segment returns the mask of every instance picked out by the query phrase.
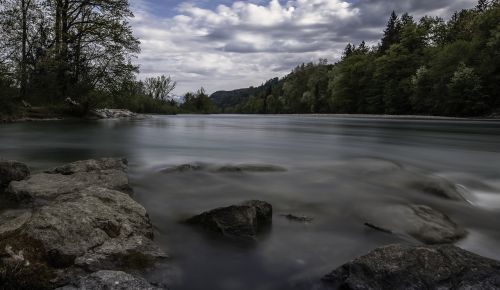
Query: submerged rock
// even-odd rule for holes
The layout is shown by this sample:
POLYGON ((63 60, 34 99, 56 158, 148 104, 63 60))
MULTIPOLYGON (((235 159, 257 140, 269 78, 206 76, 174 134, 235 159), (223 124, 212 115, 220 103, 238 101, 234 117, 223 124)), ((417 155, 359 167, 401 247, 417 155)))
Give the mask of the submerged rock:
POLYGON ((118 159, 103 159, 77 162, 60 167, 41 174, 34 175, 26 181, 13 184, 9 187, 10 192, 29 197, 33 202, 28 209, 6 211, 0 217, 0 258, 6 255, 7 246, 15 253, 23 252, 28 263, 22 266, 22 270, 31 273, 29 279, 39 279, 43 285, 51 285, 51 281, 64 282, 72 281, 86 273, 104 270, 142 269, 167 256, 153 241, 153 228, 146 210, 125 193, 110 188, 129 188, 126 170, 126 161, 118 159), (36 272, 44 273, 42 278, 36 272))
POLYGON ((145 280, 120 271, 99 271, 81 279, 77 283, 56 289, 59 290, 75 290, 79 289, 84 290, 96 289, 117 290, 125 290, 129 289, 140 290, 147 290, 164 289, 162 288, 155 287, 145 280))
POLYGON ((290 214, 282 214, 281 216, 289 220, 289 221, 305 223, 309 223, 313 221, 314 219, 313 217, 305 216, 301 216, 290 214))
POLYGON ((253 173, 266 172, 283 172, 287 170, 282 167, 273 165, 263 164, 248 164, 226 165, 221 166, 217 165, 213 165, 202 163, 190 163, 188 164, 183 164, 175 166, 162 170, 163 173, 177 173, 197 171, 205 171, 217 173, 232 173, 249 172, 253 173))
POLYGON ((500 262, 488 259, 450 245, 436 246, 419 246, 391 245, 376 249, 365 256, 356 259, 340 267, 324 277, 323 282, 328 289, 362 290, 387 290, 406 289, 410 290, 429 289, 500 289, 500 262))
POLYGON ((257 234, 269 226, 272 222, 272 207, 269 203, 262 201, 247 201, 242 204, 219 208, 203 213, 187 220, 188 223, 200 226, 211 231, 216 232, 228 237, 235 238, 249 239, 252 240, 256 238, 257 234))
POLYGON ((438 211, 428 206, 422 205, 409 205, 405 206, 392 206, 383 210, 383 212, 374 212, 374 216, 373 221, 385 214, 385 222, 373 223, 374 222, 364 224, 371 228, 388 233, 403 234, 408 235, 426 244, 442 244, 453 243, 467 235, 466 231, 445 214, 438 211))
POLYGON ((464 195, 468 194, 464 190, 446 179, 440 177, 434 176, 426 176, 418 180, 412 181, 408 183, 410 187, 416 190, 442 198, 459 201, 466 201, 464 195))
POLYGON ((80 161, 52 169, 44 173, 36 174, 23 181, 16 182, 12 182, 7 190, 7 194, 19 201, 26 201, 42 203, 49 201, 61 195, 78 191, 93 186, 126 192, 132 192, 129 183, 128 176, 126 172, 127 164, 123 159, 111 159, 107 159, 80 161))
POLYGON ((239 165, 228 165, 222 166, 216 169, 217 172, 283 172, 287 170, 285 168, 273 165, 259 164, 241 164, 239 165))
POLYGON ((20 181, 26 179, 30 175, 30 171, 27 165, 16 161, 0 160, 0 187, 8 186, 10 182, 15 181, 20 181))

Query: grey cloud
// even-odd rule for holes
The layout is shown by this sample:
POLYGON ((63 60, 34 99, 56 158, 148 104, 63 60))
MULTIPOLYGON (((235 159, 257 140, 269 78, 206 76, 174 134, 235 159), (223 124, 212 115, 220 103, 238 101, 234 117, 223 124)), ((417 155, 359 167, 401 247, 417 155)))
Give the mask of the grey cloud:
MULTIPOLYGON (((177 94, 203 86, 210 92, 221 89, 229 89, 259 84, 269 78, 286 75, 294 67, 303 62, 315 61, 321 57, 336 61, 347 43, 359 43, 363 40, 374 44, 380 39, 384 27, 390 14, 393 10, 400 14, 407 11, 418 19, 426 14, 448 18, 454 11, 475 6, 475 0, 399 0, 360 0, 355 2, 340 16, 335 13, 326 14, 321 11, 310 13, 304 21, 300 22, 293 18, 280 18, 268 25, 240 18, 236 21, 222 21, 216 11, 201 10, 205 15, 199 16, 187 13, 180 9, 178 14, 185 14, 184 18, 173 18, 161 19, 138 6, 134 12, 139 17, 131 22, 140 32, 139 36, 143 42, 143 52, 138 61, 141 66, 141 77, 163 74, 170 74, 179 82, 177 94), (315 22, 318 16, 324 17, 315 22)), ((269 1, 260 0, 252 2, 267 8, 269 1)), ((227 9, 232 9, 231 1, 226 0, 227 9)), ((283 16, 287 6, 283 5, 283 16)), ((290 6, 297 2, 290 0, 290 6)))

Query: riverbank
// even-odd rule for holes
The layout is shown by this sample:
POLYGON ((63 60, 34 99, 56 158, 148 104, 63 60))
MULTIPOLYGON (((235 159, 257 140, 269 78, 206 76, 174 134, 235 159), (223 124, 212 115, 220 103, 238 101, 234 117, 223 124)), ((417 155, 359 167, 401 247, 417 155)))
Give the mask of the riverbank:
POLYGON ((0 115, 0 123, 13 123, 24 122, 47 121, 58 121, 70 119, 83 119, 87 120, 110 119, 143 119, 148 117, 148 115, 134 113, 128 110, 122 109, 96 109, 92 110, 87 114, 83 116, 77 116, 66 112, 54 111, 44 108, 38 108, 34 109, 24 110, 16 114, 8 115, 0 115))

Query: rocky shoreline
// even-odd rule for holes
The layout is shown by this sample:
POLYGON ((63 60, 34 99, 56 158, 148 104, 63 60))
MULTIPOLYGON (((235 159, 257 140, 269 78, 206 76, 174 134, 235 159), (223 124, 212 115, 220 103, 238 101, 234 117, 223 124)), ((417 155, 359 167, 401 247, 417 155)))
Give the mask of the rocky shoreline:
POLYGON ((53 289, 59 287, 85 289, 91 289, 85 285, 114 285, 118 283, 130 283, 124 285, 147 285, 139 278, 134 278, 131 274, 152 266, 158 261, 169 257, 153 241, 154 234, 152 225, 146 210, 130 197, 131 190, 128 181, 126 160, 118 159, 101 159, 76 162, 40 173, 31 175, 25 171, 26 167, 14 162, 0 162, 2 184, 9 182, 9 186, 3 189, 2 196, 16 204, 15 208, 3 210, 0 215, 0 285, 6 289, 53 289))
MULTIPOLYGON (((148 115, 134 113, 128 110, 122 109, 94 109, 85 116, 79 119, 93 120, 108 119, 127 119, 131 120, 142 119, 148 118, 148 115)), ((76 117, 70 117, 59 114, 56 115, 52 114, 48 115, 44 114, 35 114, 27 113, 26 115, 14 116, 0 116, 0 124, 5 123, 33 122, 38 121, 58 121, 68 119, 76 119, 76 117)))
MULTIPOLYGON (((50 169, 40 173, 31 174, 28 166, 20 162, 0 160, 0 201, 9 200, 9 206, 0 206, 0 289, 166 289, 169 285, 155 285, 146 280, 139 274, 169 258, 164 250, 155 244, 152 223, 145 208, 131 198, 133 191, 129 183, 127 172, 127 161, 123 159, 103 158, 105 159, 79 161, 50 169)), ((500 262, 491 260, 461 249, 451 244, 467 235, 466 231, 443 213, 424 205, 402 205, 393 209, 395 214, 402 215, 398 219, 407 223, 402 229, 394 225, 381 225, 366 222, 367 227, 389 234, 401 234, 412 238, 414 245, 397 244, 378 248, 335 269, 321 280, 305 289, 465 289, 500 289, 500 262)), ((258 242, 260 236, 272 226, 273 206, 267 202, 254 200, 206 211, 185 221, 187 225, 194 226, 233 241, 258 242)), ((303 222, 314 222, 313 218, 282 214, 286 219, 303 222)), ((180 169, 193 170, 185 166, 180 169)))

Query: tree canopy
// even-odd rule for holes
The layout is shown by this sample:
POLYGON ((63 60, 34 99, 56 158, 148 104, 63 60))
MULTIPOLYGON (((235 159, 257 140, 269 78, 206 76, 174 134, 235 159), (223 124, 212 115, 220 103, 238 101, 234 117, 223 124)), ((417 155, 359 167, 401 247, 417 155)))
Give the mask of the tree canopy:
POLYGON ((456 12, 449 21, 434 17, 424 17, 417 21, 409 13, 398 16, 395 12, 391 14, 379 45, 368 47, 364 41, 358 45, 348 44, 345 49, 342 58, 334 64, 329 64, 324 60, 297 66, 290 74, 280 79, 273 79, 256 88, 243 89, 233 92, 217 92, 211 96, 220 109, 225 112, 248 113, 342 113, 365 114, 420 114, 454 116, 481 116, 500 111, 500 5, 498 0, 480 0, 477 7, 456 12))

